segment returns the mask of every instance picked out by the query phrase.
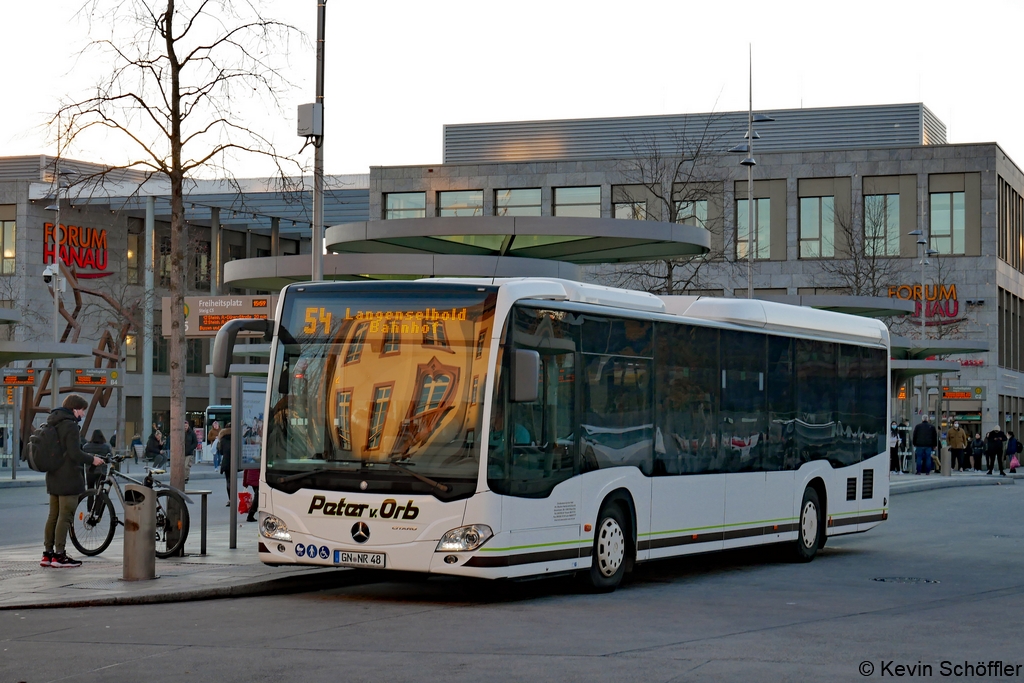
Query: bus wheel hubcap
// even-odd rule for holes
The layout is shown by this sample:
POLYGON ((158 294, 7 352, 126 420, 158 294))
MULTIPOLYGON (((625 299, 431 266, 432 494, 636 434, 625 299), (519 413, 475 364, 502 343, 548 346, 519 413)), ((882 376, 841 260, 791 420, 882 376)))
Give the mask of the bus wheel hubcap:
POLYGON ((614 519, 606 518, 598 530, 597 559, 600 572, 604 577, 611 577, 617 572, 623 561, 625 554, 625 542, 624 535, 620 526, 614 519))
POLYGON ((816 541, 818 522, 818 516, 813 502, 807 501, 804 506, 801 522, 803 540, 804 547, 811 548, 816 541))

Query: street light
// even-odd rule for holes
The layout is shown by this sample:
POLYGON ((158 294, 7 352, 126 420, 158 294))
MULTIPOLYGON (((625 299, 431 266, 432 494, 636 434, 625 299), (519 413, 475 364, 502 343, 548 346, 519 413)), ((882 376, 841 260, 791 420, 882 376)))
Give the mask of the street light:
POLYGON ((748 299, 753 299, 753 288, 752 273, 754 225, 753 194, 753 168, 756 164, 753 154, 753 141, 760 138, 759 134, 753 130, 753 123, 771 122, 775 119, 766 115, 760 114, 755 115, 752 110, 752 49, 748 46, 749 75, 748 82, 749 95, 748 112, 748 129, 746 135, 747 143, 736 146, 727 151, 731 153, 743 153, 747 154, 739 163, 747 168, 747 211, 748 215, 747 264, 748 299))
MULTIPOLYGON (((55 211, 53 238, 54 242, 54 263, 45 267, 42 275, 45 283, 52 287, 54 303, 53 332, 55 345, 60 343, 58 327, 59 323, 60 292, 64 291, 66 282, 61 273, 60 267, 62 262, 59 251, 60 236, 61 190, 63 186, 58 157, 56 164, 55 175, 57 183, 55 200, 54 204, 49 205, 44 209, 55 211)), ((59 372, 57 359, 53 357, 51 368, 51 409, 55 411, 58 407, 59 381, 59 372)))

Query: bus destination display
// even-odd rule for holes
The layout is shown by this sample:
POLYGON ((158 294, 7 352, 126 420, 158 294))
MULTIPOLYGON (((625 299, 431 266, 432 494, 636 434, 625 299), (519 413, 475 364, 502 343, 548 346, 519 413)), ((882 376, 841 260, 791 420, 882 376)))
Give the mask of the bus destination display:
POLYGON ((3 371, 3 380, 2 384, 8 386, 35 386, 35 368, 30 368, 18 369, 8 368, 3 371))

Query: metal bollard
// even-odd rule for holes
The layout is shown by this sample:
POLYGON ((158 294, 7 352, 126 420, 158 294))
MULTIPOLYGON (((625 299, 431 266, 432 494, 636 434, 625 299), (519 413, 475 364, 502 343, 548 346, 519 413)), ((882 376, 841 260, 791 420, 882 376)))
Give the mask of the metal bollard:
POLYGON ((125 526, 123 561, 123 580, 130 581, 155 579, 155 492, 147 487, 136 485, 126 485, 124 497, 125 526))

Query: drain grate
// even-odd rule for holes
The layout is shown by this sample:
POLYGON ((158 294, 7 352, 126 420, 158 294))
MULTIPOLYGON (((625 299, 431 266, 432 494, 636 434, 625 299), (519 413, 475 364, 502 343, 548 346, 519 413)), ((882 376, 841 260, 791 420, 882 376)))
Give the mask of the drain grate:
POLYGON ((872 579, 873 581, 882 582, 906 584, 940 584, 939 580, 928 579, 916 577, 877 577, 872 579))

